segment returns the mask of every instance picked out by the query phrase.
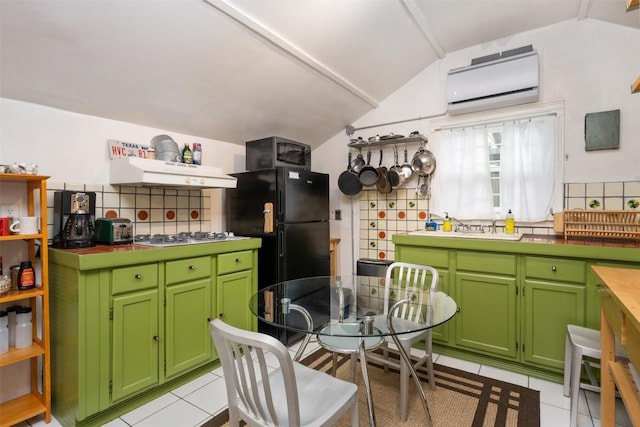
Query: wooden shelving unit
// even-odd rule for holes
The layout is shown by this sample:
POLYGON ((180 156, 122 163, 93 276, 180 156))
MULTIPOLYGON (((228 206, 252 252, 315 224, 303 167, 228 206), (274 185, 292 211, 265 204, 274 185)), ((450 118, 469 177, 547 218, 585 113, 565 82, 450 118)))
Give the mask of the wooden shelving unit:
MULTIPOLYGON (((43 413, 46 424, 51 421, 51 398, 49 318, 48 255, 46 185, 47 176, 19 174, 0 174, 0 190, 6 182, 25 186, 28 216, 40 216, 42 229, 40 234, 0 236, 0 245, 14 241, 24 241, 27 248, 27 256, 35 267, 36 263, 37 243, 39 243, 40 269, 40 282, 35 289, 24 291, 13 290, 0 296, 0 303, 22 302, 32 307, 33 341, 30 347, 19 349, 10 346, 9 351, 0 355, 0 367, 6 367, 29 359, 31 366, 31 392, 9 400, 0 404, 0 427, 11 426, 43 413), (38 317, 38 299, 41 305, 41 318, 38 317), (39 322, 41 326, 41 336, 37 334, 39 322), (41 370, 38 365, 38 359, 41 359, 41 370)), ((0 191, 0 195, 6 192, 0 191)))

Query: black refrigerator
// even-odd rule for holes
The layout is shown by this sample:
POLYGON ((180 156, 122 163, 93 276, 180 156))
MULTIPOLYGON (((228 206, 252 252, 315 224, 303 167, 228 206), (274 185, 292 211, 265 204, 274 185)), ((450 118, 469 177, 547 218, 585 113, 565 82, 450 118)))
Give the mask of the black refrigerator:
MULTIPOLYGON (((258 287, 262 288, 279 282, 306 277, 325 276, 330 275, 330 264, 329 243, 330 239, 329 220, 329 175, 293 167, 279 167, 234 174, 237 179, 237 188, 226 190, 226 207, 227 229, 237 235, 262 238, 262 244, 258 258, 258 287)), ((276 337, 288 345, 303 337, 259 321, 259 331, 276 337)), ((287 316, 287 322, 305 322, 295 312, 287 316)), ((319 289, 309 289, 308 293, 299 298, 315 298, 319 289)), ((325 319, 315 318, 313 324, 322 324, 325 319)))

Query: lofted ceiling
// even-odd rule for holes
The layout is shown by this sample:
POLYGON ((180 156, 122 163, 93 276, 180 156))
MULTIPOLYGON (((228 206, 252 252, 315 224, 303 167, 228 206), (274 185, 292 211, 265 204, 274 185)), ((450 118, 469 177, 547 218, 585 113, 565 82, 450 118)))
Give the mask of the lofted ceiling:
POLYGON ((451 52, 543 26, 569 20, 592 18, 640 29, 640 15, 637 9, 626 13, 626 0, 116 0, 0 0, 0 96, 82 113, 239 144, 264 136, 277 135, 309 143, 316 147, 371 110, 426 67, 451 52))

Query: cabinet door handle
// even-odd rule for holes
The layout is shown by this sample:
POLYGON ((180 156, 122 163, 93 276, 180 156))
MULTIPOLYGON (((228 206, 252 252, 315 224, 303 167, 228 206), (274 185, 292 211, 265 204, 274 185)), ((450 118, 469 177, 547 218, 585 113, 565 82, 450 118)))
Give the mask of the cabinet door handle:
POLYGON ((210 322, 214 319, 210 317, 208 319, 207 317, 207 322, 210 322))
POLYGON ((557 272, 557 268, 554 264, 551 268, 551 270, 555 272, 556 270, 557 272))
POLYGON ((457 307, 456 310, 457 313, 460 313, 461 309, 460 307, 457 307))
POLYGON ((153 340, 155 341, 159 341, 160 340, 159 336, 155 335, 157 336, 153 336, 153 340))
POLYGON ((142 275, 141 274, 137 274, 133 277, 135 277, 135 279, 140 280, 142 279, 142 275))
POLYGON ((240 263, 241 261, 241 259, 240 258, 236 258, 235 261, 236 263, 240 263))
POLYGON ((196 266, 193 265, 189 265, 188 268, 189 270, 193 271, 197 270, 196 266))
POLYGON ((224 318, 225 314, 224 316, 224 313, 219 313, 219 318, 224 318))

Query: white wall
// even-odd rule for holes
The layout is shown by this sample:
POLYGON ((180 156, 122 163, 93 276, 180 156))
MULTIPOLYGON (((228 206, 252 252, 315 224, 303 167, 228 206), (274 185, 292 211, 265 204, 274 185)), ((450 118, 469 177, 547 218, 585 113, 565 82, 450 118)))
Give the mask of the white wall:
MULTIPOLYGON (((640 179, 640 94, 630 94, 630 85, 640 73, 640 30, 588 19, 579 21, 571 21, 508 37, 455 52, 433 64, 384 101, 379 107, 352 124, 356 128, 414 118, 441 114, 446 111, 445 92, 446 73, 450 69, 468 65, 473 58, 531 44, 540 54, 541 102, 563 100, 565 104, 565 150, 564 182, 630 181, 640 179), (621 109, 620 149, 586 152, 584 148, 584 118, 586 113, 621 109)), ((356 235, 359 231, 358 197, 350 198, 339 192, 337 182, 339 174, 346 168, 349 139, 345 132, 340 132, 312 153, 314 169, 331 174, 331 207, 343 211, 343 221, 332 221, 332 236, 341 238, 339 260, 341 274, 351 274, 358 253, 356 235), (349 216, 354 213, 354 228, 349 216)), ((430 128, 430 120, 420 120, 395 125, 376 127, 356 132, 354 136, 367 137, 391 132, 406 135, 415 129, 426 135, 430 128)))
MULTIPOLYGON (((109 156, 107 148, 107 140, 111 139, 148 145, 153 137, 160 134, 166 134, 172 137, 181 147, 184 142, 201 143, 203 152, 202 165, 221 167, 225 174, 245 170, 245 146, 118 121, 74 113, 34 104, 4 98, 0 98, 0 164, 24 162, 37 164, 39 174, 51 176, 50 181, 55 182, 94 184, 107 184, 109 180, 109 156)), ((212 225, 217 232, 224 229, 224 214, 222 210, 223 190, 205 190, 211 193, 212 203, 211 207, 212 225)))

